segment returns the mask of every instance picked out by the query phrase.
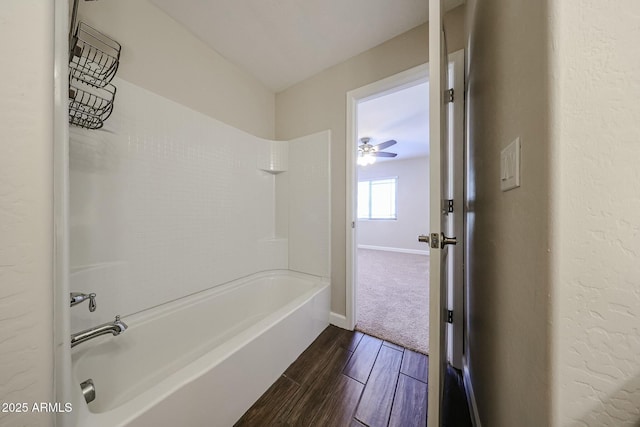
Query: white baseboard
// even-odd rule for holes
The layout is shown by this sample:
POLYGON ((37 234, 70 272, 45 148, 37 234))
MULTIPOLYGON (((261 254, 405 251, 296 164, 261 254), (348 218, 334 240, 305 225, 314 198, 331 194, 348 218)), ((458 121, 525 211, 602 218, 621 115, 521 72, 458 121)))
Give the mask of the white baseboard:
POLYGON ((469 372, 468 367, 466 360, 463 360, 463 378, 467 399, 469 407, 469 411, 471 415, 473 427, 481 427, 481 423, 480 419, 477 405, 469 372))
POLYGON ((330 312, 329 321, 329 323, 335 326, 339 327, 343 329, 349 329, 347 321, 346 316, 342 315, 332 312, 330 312))
POLYGON ((383 251, 396 252, 412 254, 425 255, 429 255, 429 250, 419 250, 402 248, 386 247, 382 246, 364 245, 358 245, 358 248, 362 249, 379 250, 383 251))

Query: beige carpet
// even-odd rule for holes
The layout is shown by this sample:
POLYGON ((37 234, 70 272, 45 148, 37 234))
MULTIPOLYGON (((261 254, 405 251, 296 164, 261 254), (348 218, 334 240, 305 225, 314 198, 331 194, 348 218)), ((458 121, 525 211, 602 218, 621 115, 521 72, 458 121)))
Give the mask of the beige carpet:
POLYGON ((357 318, 356 329, 363 332, 419 352, 428 354, 429 326, 429 287, 428 282, 429 256, 363 249, 358 249, 357 318))

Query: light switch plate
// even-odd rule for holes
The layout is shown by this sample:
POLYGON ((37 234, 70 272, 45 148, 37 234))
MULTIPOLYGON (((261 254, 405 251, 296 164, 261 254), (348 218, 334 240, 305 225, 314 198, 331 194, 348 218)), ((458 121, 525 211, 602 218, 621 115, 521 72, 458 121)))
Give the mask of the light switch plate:
POLYGON ((500 173, 501 183, 501 190, 506 191, 515 188, 520 187, 520 159, 521 155, 520 151, 520 138, 518 137, 501 151, 500 173))

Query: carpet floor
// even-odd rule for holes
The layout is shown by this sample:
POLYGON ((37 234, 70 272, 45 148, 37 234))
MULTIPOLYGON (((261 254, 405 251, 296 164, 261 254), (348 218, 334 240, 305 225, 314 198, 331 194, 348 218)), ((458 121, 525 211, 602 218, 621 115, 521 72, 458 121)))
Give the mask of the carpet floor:
POLYGON ((425 354, 429 352, 429 285, 428 281, 429 269, 429 256, 365 249, 358 249, 357 304, 357 318, 356 329, 365 333, 425 354))

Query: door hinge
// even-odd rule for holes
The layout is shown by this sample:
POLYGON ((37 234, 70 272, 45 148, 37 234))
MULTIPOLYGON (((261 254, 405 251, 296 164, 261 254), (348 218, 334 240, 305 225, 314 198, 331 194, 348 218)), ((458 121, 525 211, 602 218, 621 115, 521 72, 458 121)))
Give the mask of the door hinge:
POLYGON ((454 212, 454 200, 452 199, 445 199, 443 200, 442 201, 442 212, 445 214, 454 212))
POLYGON ((445 104, 448 103, 453 103, 455 98, 454 95, 454 89, 449 89, 444 91, 444 98, 445 104))
POLYGON ((355 229, 355 221, 352 221, 351 225, 352 229, 355 229))
POLYGON ((447 323, 453 324, 453 311, 451 310, 447 310, 447 323))

